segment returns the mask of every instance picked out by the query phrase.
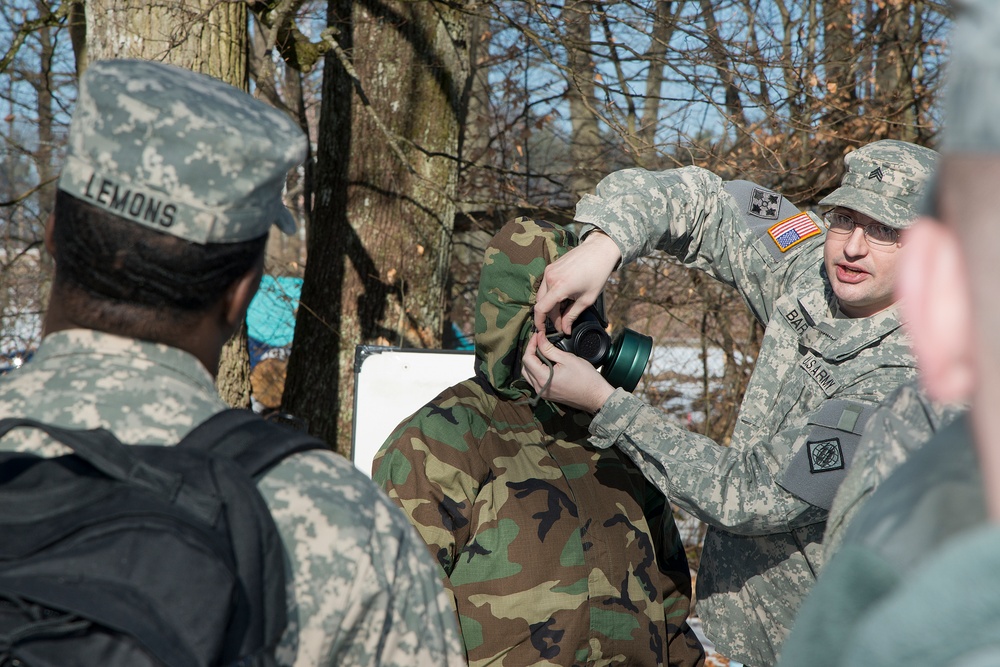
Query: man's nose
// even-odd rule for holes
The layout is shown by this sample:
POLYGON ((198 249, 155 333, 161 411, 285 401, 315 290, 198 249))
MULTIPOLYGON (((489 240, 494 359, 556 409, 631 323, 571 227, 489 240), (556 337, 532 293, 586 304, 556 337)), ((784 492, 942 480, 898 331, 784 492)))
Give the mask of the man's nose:
POLYGON ((845 244, 844 250, 846 254, 853 256, 861 256, 866 254, 869 250, 867 239, 862 226, 858 225, 852 231, 845 244))

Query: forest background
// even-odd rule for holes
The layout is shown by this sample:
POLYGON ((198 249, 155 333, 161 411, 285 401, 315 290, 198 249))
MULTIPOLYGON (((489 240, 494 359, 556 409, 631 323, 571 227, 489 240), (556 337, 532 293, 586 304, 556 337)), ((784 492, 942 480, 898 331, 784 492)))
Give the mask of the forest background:
MULTIPOLYGON (((286 111, 309 134, 311 150, 306 163, 289 177, 285 200, 301 224, 297 237, 271 236, 266 273, 304 278, 280 406, 348 456, 350 452, 355 348, 358 344, 427 348, 453 347, 473 330, 476 289, 484 244, 506 220, 521 214, 570 224, 574 203, 608 172, 628 166, 662 169, 695 164, 730 178, 753 180, 808 208, 837 185, 845 153, 874 140, 892 138, 933 146, 949 16, 946 2, 888 0, 326 0, 227 1, 223 0, 4 0, 0 33, 0 352, 14 365, 37 345, 52 263, 40 248, 43 225, 51 209, 78 78, 92 59, 138 57, 169 62, 219 77, 286 111)), ((698 431, 727 444, 762 334, 734 291, 661 255, 618 271, 607 291, 609 320, 654 336, 658 355, 636 391, 698 431)), ((245 331, 228 345, 219 377, 220 390, 231 405, 250 405, 250 371, 245 331)))

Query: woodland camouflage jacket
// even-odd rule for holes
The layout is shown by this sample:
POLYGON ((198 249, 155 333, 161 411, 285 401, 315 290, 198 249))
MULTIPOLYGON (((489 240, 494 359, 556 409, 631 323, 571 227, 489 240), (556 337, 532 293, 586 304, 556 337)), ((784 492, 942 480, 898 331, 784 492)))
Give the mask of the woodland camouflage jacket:
POLYGON ((589 416, 574 411, 563 413, 545 401, 532 408, 530 387, 520 376, 520 349, 532 332, 530 313, 543 268, 576 241, 563 229, 523 219, 506 224, 489 245, 481 278, 476 325, 477 375, 448 389, 396 428, 375 459, 374 477, 411 518, 437 560, 456 607, 471 665, 699 665, 704 652, 687 623, 691 585, 687 561, 668 503, 627 458, 615 449, 599 450, 587 444, 589 416))

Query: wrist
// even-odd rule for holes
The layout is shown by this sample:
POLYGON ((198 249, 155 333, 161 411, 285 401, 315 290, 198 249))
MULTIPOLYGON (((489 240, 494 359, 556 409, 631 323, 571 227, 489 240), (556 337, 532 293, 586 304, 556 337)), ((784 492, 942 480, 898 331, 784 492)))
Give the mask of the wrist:
POLYGON ((581 241, 581 245, 585 244, 597 248, 603 256, 607 258, 611 270, 617 269, 621 262, 623 256, 621 250, 616 241, 605 232, 599 228, 595 227, 586 233, 581 241))
POLYGON ((603 407, 614 391, 614 387, 605 382, 596 387, 588 402, 586 409, 591 415, 597 414, 603 407))

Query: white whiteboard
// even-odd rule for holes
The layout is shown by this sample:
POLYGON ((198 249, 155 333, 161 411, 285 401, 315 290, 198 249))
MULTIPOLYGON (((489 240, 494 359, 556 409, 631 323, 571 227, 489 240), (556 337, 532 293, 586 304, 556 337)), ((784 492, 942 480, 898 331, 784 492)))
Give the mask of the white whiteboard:
POLYGON ((355 354, 355 388, 352 439, 352 460, 358 469, 370 476, 372 462, 378 450, 397 425, 445 389, 474 375, 474 352, 468 351, 411 349, 364 345, 358 345, 355 354))

